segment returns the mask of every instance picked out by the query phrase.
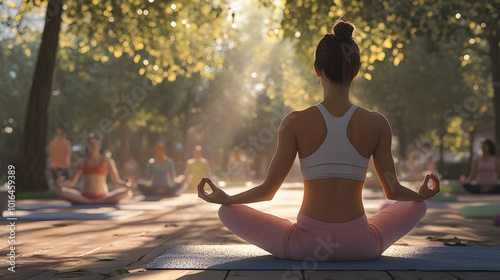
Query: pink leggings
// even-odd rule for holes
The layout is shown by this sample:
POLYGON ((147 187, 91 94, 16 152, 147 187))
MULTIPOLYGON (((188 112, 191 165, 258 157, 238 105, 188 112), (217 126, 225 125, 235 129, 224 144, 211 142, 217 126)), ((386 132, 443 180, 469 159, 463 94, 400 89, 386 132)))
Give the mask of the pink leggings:
POLYGON ((297 260, 336 261, 369 260, 377 258, 390 246, 413 229, 424 216, 427 208, 425 202, 418 202, 398 201, 380 211, 368 219, 365 215, 352 221, 344 223, 329 223, 320 221, 299 213, 297 219, 297 223, 265 213, 242 204, 222 205, 219 210, 219 216, 224 225, 237 236, 269 252, 275 256, 281 258, 297 260))

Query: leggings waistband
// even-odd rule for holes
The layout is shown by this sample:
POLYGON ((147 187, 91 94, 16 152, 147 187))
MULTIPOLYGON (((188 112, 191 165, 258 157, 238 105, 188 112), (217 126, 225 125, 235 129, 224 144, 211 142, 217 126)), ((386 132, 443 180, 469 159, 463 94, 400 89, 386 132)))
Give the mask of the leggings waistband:
POLYGON ((299 213, 297 217, 297 224, 300 226, 308 227, 325 230, 331 230, 329 231, 338 230, 344 230, 351 229, 363 226, 368 225, 368 220, 366 214, 364 214, 360 217, 354 220, 348 222, 342 223, 331 223, 325 222, 312 218, 301 213, 299 213))

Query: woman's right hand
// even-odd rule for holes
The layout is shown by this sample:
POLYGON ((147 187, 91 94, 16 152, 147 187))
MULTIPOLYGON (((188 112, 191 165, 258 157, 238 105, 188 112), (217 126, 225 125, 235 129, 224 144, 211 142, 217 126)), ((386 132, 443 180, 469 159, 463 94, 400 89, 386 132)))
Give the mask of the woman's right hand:
POLYGON ((228 202, 229 196, 222 190, 218 187, 208 178, 202 178, 202 179, 198 185, 197 190, 198 188, 198 197, 202 198, 204 200, 211 203, 224 204, 228 204, 228 202), (211 193, 207 193, 204 188, 205 184, 206 183, 207 183, 212 191, 211 193))
POLYGON ((432 198, 435 195, 440 191, 440 184, 439 179, 436 174, 427 174, 424 179, 423 183, 420 187, 418 191, 419 194, 423 196, 425 200, 432 198), (433 182, 433 186, 429 188, 428 183, 428 182, 430 178, 433 182))
POLYGON ((57 180, 56 178, 56 185, 58 188, 62 188, 63 186, 63 184, 64 182, 62 178, 58 178, 57 180))

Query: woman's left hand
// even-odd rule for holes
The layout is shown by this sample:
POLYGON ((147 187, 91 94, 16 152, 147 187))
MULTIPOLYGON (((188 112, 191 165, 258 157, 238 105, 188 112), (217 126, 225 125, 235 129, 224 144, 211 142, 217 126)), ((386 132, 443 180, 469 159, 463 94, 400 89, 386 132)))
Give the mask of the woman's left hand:
POLYGON ((208 178, 203 178, 198 185, 198 197, 199 197, 208 202, 220 204, 228 204, 228 202, 229 196, 223 191, 219 188, 208 178), (204 189, 205 183, 208 183, 209 187, 212 189, 212 193, 206 193, 204 189))
POLYGON ((184 183, 185 181, 185 176, 183 175, 179 175, 174 181, 177 183, 184 183))
POLYGON ((133 187, 134 182, 134 178, 129 178, 126 183, 125 186, 125 187, 129 189, 133 187))

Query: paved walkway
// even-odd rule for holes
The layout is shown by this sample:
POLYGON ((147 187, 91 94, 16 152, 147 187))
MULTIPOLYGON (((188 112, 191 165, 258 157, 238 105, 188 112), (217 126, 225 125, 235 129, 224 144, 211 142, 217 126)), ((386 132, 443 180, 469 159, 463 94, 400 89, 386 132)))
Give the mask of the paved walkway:
MULTIPOLYGON (((245 244, 245 242, 232 234, 222 225, 217 216, 218 205, 205 203, 194 194, 183 194, 182 196, 149 203, 165 203, 176 206, 165 210, 145 211, 143 215, 121 221, 98 220, 80 221, 18 221, 16 231, 17 253, 15 274, 7 271, 7 267, 3 264, 2 279, 61 279, 81 272, 57 273, 63 269, 86 269, 87 273, 82 276, 70 279, 103 279, 114 270, 126 269, 130 273, 112 279, 215 279, 219 280, 246 279, 408 279, 500 279, 500 272, 434 272, 412 271, 304 271, 292 278, 283 278, 284 271, 185 271, 181 270, 161 271, 145 271, 146 265, 174 244, 245 244)), ((419 246, 445 246, 442 242, 426 240, 428 236, 439 238, 456 236, 471 246, 500 246, 500 227, 493 225, 491 220, 473 219, 466 219, 458 215, 458 208, 475 203, 491 203, 500 201, 500 196, 465 196, 459 196, 459 202, 451 203, 448 209, 433 208, 429 209, 426 216, 412 232, 397 242, 398 245, 419 246)), ((258 203, 253 207, 290 219, 294 221, 300 205, 302 183, 285 183, 272 202, 258 203)), ((384 199, 365 199, 366 211, 368 215, 374 214, 384 199)), ((22 200, 17 204, 64 203, 56 200, 22 200)), ((6 237, 8 233, 6 226, 2 226, 0 231, 5 240, 0 245, 2 252, 6 252, 8 246, 6 237)), ((379 192, 367 190, 363 196, 375 197, 383 195, 379 192)), ((231 187, 226 190, 232 194, 240 191, 244 188, 231 187)), ((78 211, 114 211, 109 208, 78 211)))

